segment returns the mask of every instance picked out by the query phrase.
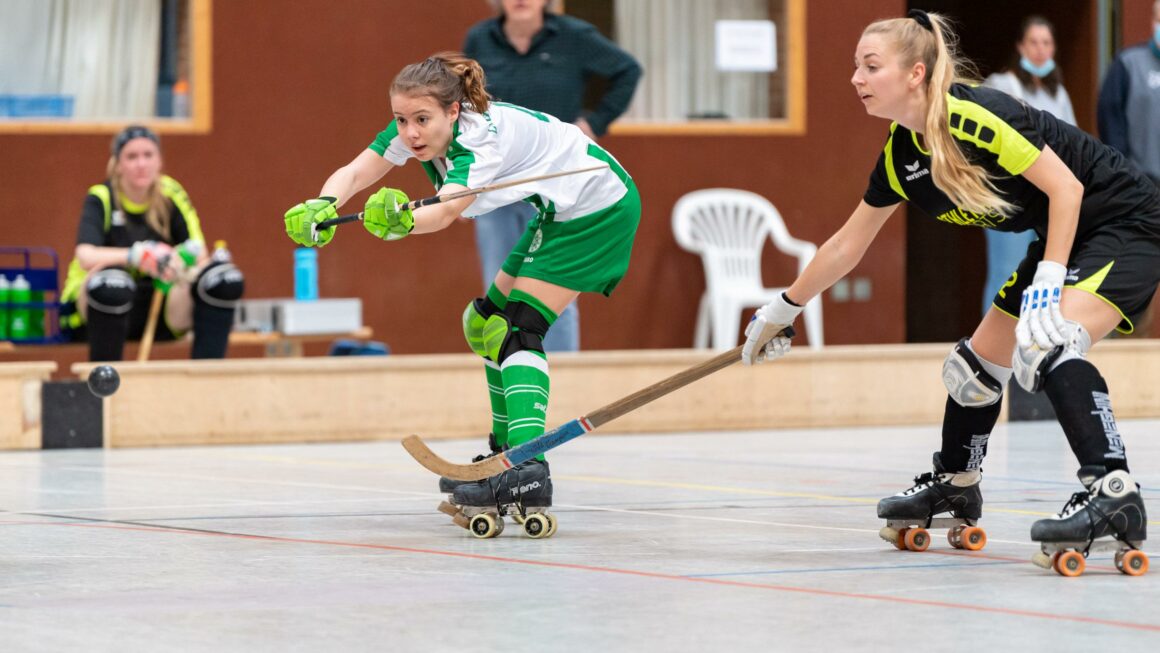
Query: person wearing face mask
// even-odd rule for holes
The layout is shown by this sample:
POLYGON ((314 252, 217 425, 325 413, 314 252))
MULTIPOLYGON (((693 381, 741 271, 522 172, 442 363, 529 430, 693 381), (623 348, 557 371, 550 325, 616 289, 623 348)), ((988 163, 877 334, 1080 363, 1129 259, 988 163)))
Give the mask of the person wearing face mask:
MULTIPOLYGON (((1070 98, 1062 82, 1061 73, 1054 60, 1055 42, 1053 25, 1042 16, 1032 15, 1023 20, 1020 30, 1020 38, 1016 43, 1015 59, 1006 70, 988 76, 983 84, 1002 91, 1041 111, 1045 111, 1074 126, 1076 121, 1070 98)), ((987 246, 987 273, 983 293, 983 313, 990 309, 992 299, 1023 257, 1029 244, 1035 240, 1034 230, 1017 233, 1006 233, 988 229, 985 233, 987 246)))
POLYGON ((1160 0, 1156 0, 1152 6, 1152 38, 1145 43, 1126 48, 1117 55, 1107 71, 1100 91, 1097 110, 1098 128, 1101 140, 1123 153, 1129 160, 1147 174, 1156 185, 1160 187, 1160 0))
POLYGON ((236 305, 245 288, 242 272, 231 261, 212 258, 207 250, 198 215, 185 189, 173 178, 162 173, 160 138, 149 128, 134 124, 117 133, 112 142, 106 180, 89 188, 82 209, 75 252, 61 294, 61 328, 74 341, 88 341, 90 361, 122 361, 125 341, 142 339, 155 287, 165 291, 154 337, 155 341, 171 341, 193 331, 192 359, 225 357, 236 305))
MULTIPOLYGON (((747 328, 742 360, 746 365, 781 357, 791 345, 783 330, 794 322, 808 301, 851 272, 897 207, 908 200, 934 219, 953 225, 1012 231, 1032 229, 1039 235, 972 335, 957 342, 945 360, 941 376, 947 392, 940 448, 933 454, 933 470, 916 477, 913 486, 878 503, 878 516, 888 522, 880 535, 900 548, 922 550, 929 541, 926 527, 950 528, 952 545, 980 549, 986 538, 973 529, 982 514, 982 467, 990 434, 1000 414, 1002 394, 1012 376, 1028 392, 1046 392, 1079 466, 1078 475, 1084 489, 1074 494, 1057 516, 1032 523, 1030 537, 1042 546, 1034 561, 1068 575, 1079 575, 1085 554, 1094 548, 1114 548, 1122 571, 1136 576, 1147 569, 1147 559, 1139 549, 1146 537, 1146 513, 1138 485, 1130 478, 1124 439, 1116 427, 1107 384, 1085 353, 1114 330, 1132 332, 1134 318, 1147 308, 1160 281, 1160 193, 1118 152, 1051 114, 1034 109, 1004 93, 974 84, 968 62, 957 54, 955 36, 944 16, 912 9, 908 17, 876 21, 865 29, 855 51, 854 89, 870 115, 890 121, 888 133, 862 200, 839 231, 822 245, 809 265, 779 298, 758 310, 747 328)), ((952 285, 962 270, 950 269, 932 283, 952 285)), ((889 382, 868 391, 889 402, 889 382)))
MULTIPOLYGON (((556 0, 487 0, 497 12, 497 17, 482 21, 471 28, 465 39, 464 54, 479 62, 487 76, 489 93, 497 99, 551 115, 564 122, 576 124, 593 141, 606 133, 610 124, 626 110, 642 74, 641 68, 634 58, 605 37, 593 26, 581 20, 551 11, 556 0), (593 77, 607 80, 607 86, 591 114, 583 111, 583 101, 588 81, 593 77)), ((518 202, 479 216, 473 221, 485 288, 495 276, 508 253, 537 214, 535 208, 525 202, 518 202)), ((580 315, 574 302, 561 313, 544 340, 545 351, 577 351, 580 347, 580 315)))
MULTIPOLYGON (((482 358, 491 406, 491 452, 520 445, 544 433, 549 393, 549 367, 543 339, 562 311, 583 291, 610 295, 626 273, 641 213, 640 197, 631 177, 613 156, 593 142, 578 126, 520 106, 493 101, 486 90, 486 77, 479 63, 459 53, 442 52, 404 68, 389 87, 393 119, 363 152, 326 179, 317 198, 295 205, 283 215, 287 233, 294 242, 307 247, 327 245, 335 235, 336 227, 318 229, 319 222, 337 217, 337 208, 398 166, 417 158, 440 195, 574 170, 599 168, 579 174, 522 183, 511 187, 411 209, 403 191, 383 187, 365 202, 362 225, 373 235, 387 241, 444 230, 462 216, 473 218, 521 200, 536 208, 536 216, 506 258, 485 295, 468 303, 461 324, 469 348, 482 358)), ((546 512, 552 504, 553 487, 547 462, 540 457, 473 484, 440 479, 440 490, 451 494, 451 502, 440 507, 479 537, 492 537, 502 531, 502 515, 513 513, 529 535, 542 538, 555 532, 555 519, 546 512)))

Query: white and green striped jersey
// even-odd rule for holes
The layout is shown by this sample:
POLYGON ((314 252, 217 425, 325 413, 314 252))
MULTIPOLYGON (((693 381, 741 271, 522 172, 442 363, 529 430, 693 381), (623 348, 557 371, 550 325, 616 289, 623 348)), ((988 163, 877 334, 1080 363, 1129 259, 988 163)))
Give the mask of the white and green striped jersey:
MULTIPOLYGON (((492 102, 488 111, 481 114, 471 110, 462 110, 453 128, 453 137, 446 156, 422 164, 437 189, 448 183, 474 188, 607 163, 608 169, 534 182, 479 195, 462 213, 467 217, 474 217, 524 199, 535 204, 558 222, 592 214, 613 205, 626 194, 630 178, 615 159, 583 134, 579 128, 548 115, 506 103, 492 102)), ((414 156, 398 133, 396 122, 392 121, 368 147, 397 167, 414 156)))

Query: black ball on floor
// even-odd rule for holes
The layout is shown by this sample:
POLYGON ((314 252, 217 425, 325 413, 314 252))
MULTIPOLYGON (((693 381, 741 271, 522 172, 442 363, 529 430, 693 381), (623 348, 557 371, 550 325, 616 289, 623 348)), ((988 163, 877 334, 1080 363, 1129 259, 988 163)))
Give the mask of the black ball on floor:
POLYGON ((120 378, 118 373, 112 366, 106 365, 100 365, 92 369, 88 377, 87 383, 90 390, 93 394, 99 397, 108 397, 114 394, 120 386, 120 378))

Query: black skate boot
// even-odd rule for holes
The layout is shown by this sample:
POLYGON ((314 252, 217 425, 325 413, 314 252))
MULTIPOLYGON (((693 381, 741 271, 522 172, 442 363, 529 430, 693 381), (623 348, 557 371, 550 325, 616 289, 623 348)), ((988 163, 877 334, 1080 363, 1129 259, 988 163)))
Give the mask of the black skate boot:
MULTIPOLYGON (((439 482, 439 492, 447 495, 447 500, 443 501, 438 507, 439 511, 453 517, 459 514, 459 510, 451 503, 454 490, 461 485, 468 483, 472 483, 475 481, 462 481, 440 476, 439 482)), ((494 433, 490 433, 488 439, 489 453, 485 454, 480 454, 472 458, 472 462, 479 462, 500 453, 503 449, 498 444, 494 433)))
POLYGON ((1087 489, 1074 494, 1058 515, 1035 522, 1031 529, 1031 540, 1041 543, 1041 551, 1032 557, 1035 564, 1046 569, 1051 568, 1063 576, 1079 576, 1085 569, 1085 559, 1091 551, 1114 551, 1116 568, 1125 574, 1135 576, 1144 574, 1148 568, 1148 556, 1139 549, 1146 537, 1147 516, 1139 487, 1124 470, 1107 471, 1105 467, 1098 465, 1084 465, 1078 472, 1079 479, 1087 489))
POLYGON ((498 536, 503 530, 503 516, 510 514, 521 523, 526 534, 533 538, 551 537, 556 530, 556 518, 547 512, 552 503, 552 485, 549 466, 546 461, 530 460, 497 475, 477 482, 462 484, 454 490, 451 501, 458 509, 454 520, 456 524, 468 529, 478 538, 488 538, 498 536))
POLYGON ((982 549, 986 543, 986 533, 976 525, 981 515, 983 502, 980 489, 981 471, 959 472, 947 472, 941 463, 940 456, 936 451, 933 458, 934 472, 916 476, 912 487, 896 495, 882 499, 877 506, 878 517, 887 520, 887 525, 880 530, 880 536, 901 550, 924 551, 930 544, 929 528, 946 528, 948 540, 953 547, 976 551, 982 549), (935 514, 949 513, 950 517, 935 518, 935 514))

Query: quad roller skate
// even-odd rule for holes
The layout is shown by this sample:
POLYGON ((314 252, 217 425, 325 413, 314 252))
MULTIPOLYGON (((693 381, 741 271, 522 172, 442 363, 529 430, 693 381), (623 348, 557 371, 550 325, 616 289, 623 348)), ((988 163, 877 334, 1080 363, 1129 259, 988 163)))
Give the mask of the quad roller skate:
MULTIPOLYGON (((477 538, 484 539, 498 536, 504 529, 503 516, 510 516, 520 524, 527 536, 536 539, 550 537, 556 532, 557 524, 556 518, 548 512, 552 499, 552 483, 547 462, 532 459, 490 478, 475 482, 461 484, 453 490, 449 506, 453 511, 451 515, 454 523, 468 530, 477 538)), ((440 511, 448 512, 441 506, 440 511)))
POLYGON ((976 525, 982 510, 982 498, 979 486, 981 471, 951 473, 944 470, 937 452, 934 456, 934 472, 923 474, 915 478, 912 487, 896 495, 882 499, 877 506, 878 517, 886 519, 888 524, 879 531, 879 536, 900 550, 923 551, 929 547, 931 539, 927 528, 947 529, 948 542, 955 548, 978 552, 986 545, 986 533, 976 525), (934 517, 948 512, 950 517, 934 517))
POLYGON ((1094 551, 1114 551, 1116 568, 1125 575, 1140 576, 1147 572, 1149 565, 1148 557, 1140 548, 1146 537, 1147 516, 1139 488, 1124 469, 1108 472, 1104 466, 1087 465, 1080 468, 1078 475, 1086 490, 1074 494, 1058 515, 1035 522, 1031 530, 1031 540, 1041 543, 1041 550, 1033 556, 1032 562, 1045 569, 1054 569, 1058 574, 1069 577, 1079 576, 1085 571, 1087 555, 1094 551))
MULTIPOLYGON (((443 513, 453 517, 459 513, 459 509, 452 503, 452 494, 457 487, 469 483, 473 483, 476 481, 462 481, 453 479, 446 477, 440 477, 439 482, 439 492, 447 495, 447 499, 438 506, 438 510, 443 513)), ((498 444, 494 433, 490 433, 488 439, 489 453, 485 454, 480 454, 472 458, 472 462, 479 462, 500 453, 503 449, 498 444)))

